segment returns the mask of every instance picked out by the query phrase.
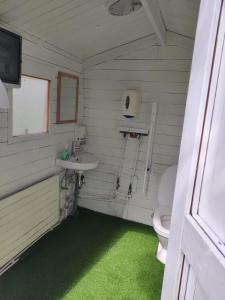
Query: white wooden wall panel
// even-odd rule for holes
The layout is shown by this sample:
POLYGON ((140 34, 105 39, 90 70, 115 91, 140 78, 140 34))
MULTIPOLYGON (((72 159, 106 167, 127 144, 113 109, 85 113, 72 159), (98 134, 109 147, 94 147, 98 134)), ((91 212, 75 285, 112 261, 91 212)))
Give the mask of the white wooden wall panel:
POLYGON ((86 70, 84 76, 84 122, 87 126, 88 135, 87 150, 94 153, 100 158, 100 164, 98 168, 86 174, 86 185, 81 194, 80 205, 99 211, 126 218, 148 224, 152 222, 151 215, 156 205, 159 180, 162 173, 168 166, 177 162, 180 144, 186 99, 186 93, 188 84, 192 53, 192 47, 180 47, 175 45, 175 38, 169 40, 168 46, 162 47, 154 45, 142 44, 141 48, 115 59, 94 66, 86 70), (150 179, 150 190, 147 197, 143 195, 142 190, 148 138, 144 137, 139 150, 136 172, 136 178, 133 185, 133 197, 129 200, 125 199, 133 167, 134 149, 127 149, 125 163, 127 167, 123 168, 120 191, 124 193, 113 199, 115 189, 115 182, 120 162, 122 136, 118 132, 118 126, 126 125, 148 129, 150 120, 151 105, 155 100, 158 104, 158 111, 156 131, 153 153, 152 175, 150 179), (137 119, 127 120, 121 116, 121 100, 123 91, 130 88, 139 89, 143 95, 141 111, 137 119), (85 194, 90 196, 85 198, 85 194))
POLYGON ((0 115, 0 196, 1 198, 48 176, 55 173, 55 158, 59 152, 64 148, 65 144, 70 143, 78 130, 77 126, 73 124, 68 124, 56 125, 56 107, 57 85, 57 74, 59 70, 77 75, 81 78, 79 101, 79 121, 82 121, 83 113, 83 96, 82 65, 74 59, 62 54, 56 49, 49 49, 44 46, 35 43, 26 39, 23 40, 23 58, 22 69, 25 74, 43 77, 51 80, 51 126, 49 134, 36 139, 30 139, 26 141, 16 141, 12 143, 9 137, 11 129, 8 126, 9 112, 1 110, 0 115))

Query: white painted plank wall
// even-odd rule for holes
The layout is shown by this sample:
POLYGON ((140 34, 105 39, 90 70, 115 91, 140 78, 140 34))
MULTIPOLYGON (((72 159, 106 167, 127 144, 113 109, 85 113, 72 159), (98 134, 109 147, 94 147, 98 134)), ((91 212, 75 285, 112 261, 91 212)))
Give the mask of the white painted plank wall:
MULTIPOLYGON (((80 205, 99 211, 148 224, 152 222, 151 215, 156 205, 159 179, 166 167, 177 162, 185 108, 187 90, 192 54, 192 50, 184 47, 178 47, 173 40, 168 46, 162 47, 155 45, 143 47, 137 51, 110 61, 95 66, 85 71, 84 78, 84 95, 85 99, 84 112, 84 122, 87 126, 88 136, 87 150, 97 155, 101 161, 97 169, 86 174, 86 185, 81 194, 80 205), (137 187, 131 200, 125 199, 125 195, 116 199, 112 197, 120 161, 122 138, 117 129, 120 125, 138 126, 148 129, 150 120, 151 104, 154 100, 159 104, 157 122, 155 142, 154 144, 152 173, 150 185, 150 191, 147 197, 143 196, 142 188, 148 138, 144 137, 140 147, 136 175, 138 179, 137 187), (139 117, 134 120, 126 120, 121 115, 121 98, 125 89, 138 89, 142 92, 143 101, 139 117), (89 194, 93 196, 85 197, 89 194)), ((126 194, 133 163, 134 151, 131 144, 125 162, 128 167, 123 170, 123 180, 121 188, 126 194)))
POLYGON ((65 144, 71 141, 79 128, 73 124, 56 125, 56 106, 57 84, 57 74, 59 70, 77 75, 81 78, 79 101, 79 121, 82 121, 83 115, 83 97, 82 64, 73 58, 68 56, 64 52, 60 53, 59 49, 50 49, 42 45, 25 38, 23 41, 23 60, 22 69, 24 74, 39 76, 51 80, 51 126, 50 133, 37 139, 30 139, 27 141, 16 141, 12 143, 9 138, 10 130, 8 127, 9 112, 1 110, 0 113, 0 198, 2 198, 54 173, 55 169, 55 158, 58 152, 64 148, 65 144))

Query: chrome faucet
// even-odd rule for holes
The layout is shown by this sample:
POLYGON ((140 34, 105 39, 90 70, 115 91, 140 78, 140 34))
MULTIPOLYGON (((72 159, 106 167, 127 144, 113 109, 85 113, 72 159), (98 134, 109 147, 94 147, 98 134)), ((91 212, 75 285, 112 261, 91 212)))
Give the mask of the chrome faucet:
POLYGON ((71 152, 71 156, 76 156, 76 154, 80 149, 80 142, 79 137, 77 140, 73 140, 72 143, 71 152))

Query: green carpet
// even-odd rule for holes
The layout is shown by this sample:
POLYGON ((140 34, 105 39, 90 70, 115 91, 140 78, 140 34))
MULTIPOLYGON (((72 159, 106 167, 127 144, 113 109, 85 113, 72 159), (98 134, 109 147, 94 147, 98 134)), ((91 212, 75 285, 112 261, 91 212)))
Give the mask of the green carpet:
POLYGON ((7 300, 129 300, 159 300, 161 289, 163 273, 163 266, 156 260, 155 255, 157 244, 157 238, 154 232, 150 227, 82 209, 79 216, 65 223, 46 235, 28 251, 22 260, 0 277, 0 300, 7 300))

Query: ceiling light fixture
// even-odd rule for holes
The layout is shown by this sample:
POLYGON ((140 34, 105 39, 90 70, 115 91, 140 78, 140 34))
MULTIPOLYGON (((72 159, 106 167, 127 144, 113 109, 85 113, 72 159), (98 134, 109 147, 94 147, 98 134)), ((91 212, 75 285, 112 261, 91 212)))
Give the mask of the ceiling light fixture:
POLYGON ((116 16, 123 16, 128 15, 139 10, 142 6, 142 5, 141 1, 137 0, 107 0, 107 5, 109 14, 116 16))

